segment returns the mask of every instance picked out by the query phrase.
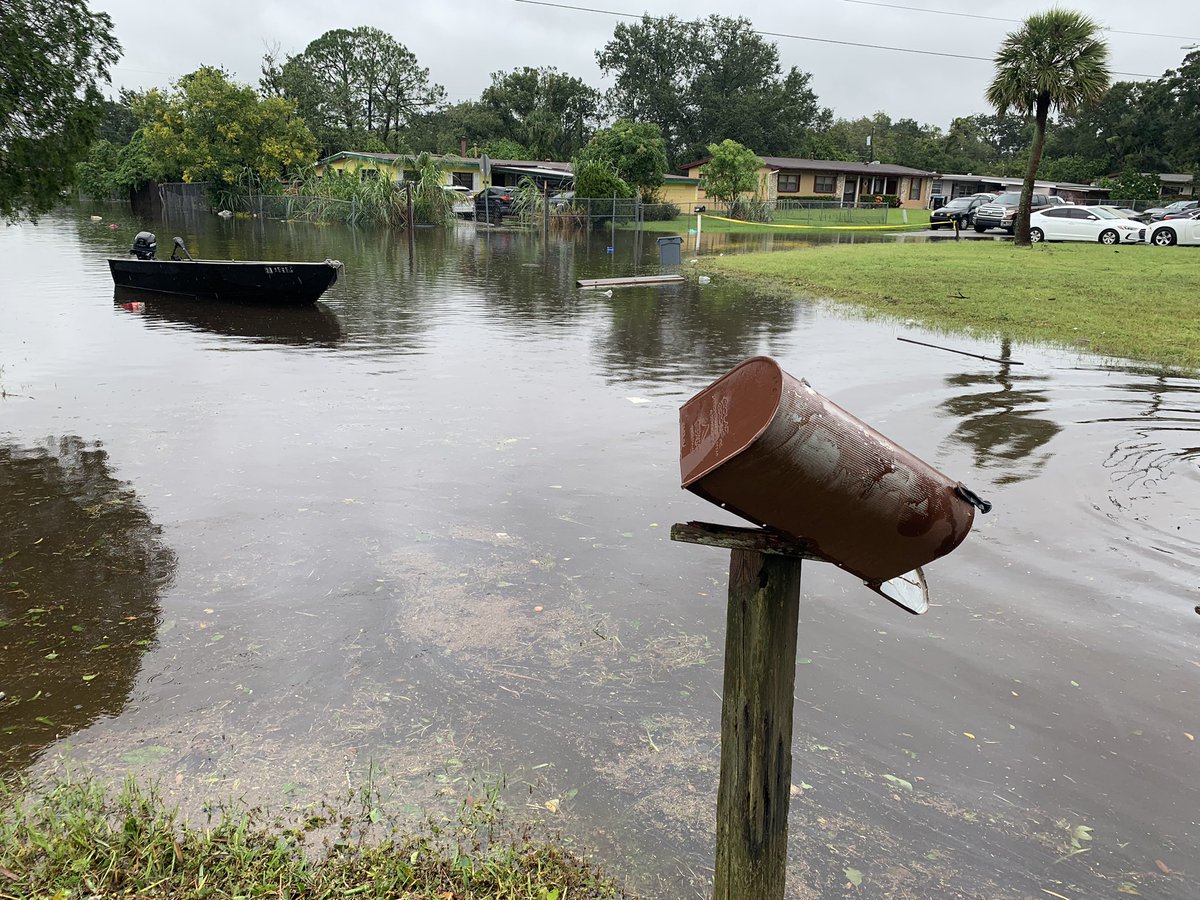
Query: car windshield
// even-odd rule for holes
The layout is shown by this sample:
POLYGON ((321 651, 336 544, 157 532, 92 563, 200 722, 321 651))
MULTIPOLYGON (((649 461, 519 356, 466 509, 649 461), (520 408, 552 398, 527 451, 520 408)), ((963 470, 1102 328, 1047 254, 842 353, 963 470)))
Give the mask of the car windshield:
POLYGON ((1101 207, 1089 207, 1088 210, 1102 219, 1112 219, 1123 218, 1123 217, 1108 209, 1101 207))
POLYGON ((999 205, 1018 205, 1021 197, 1020 193, 1005 193, 996 197, 996 199, 992 202, 999 205))
POLYGON ((1173 210, 1184 209, 1190 205, 1195 201, 1188 201, 1177 201, 1170 204, 1165 208, 1168 210, 1173 210))
POLYGON ((971 200, 968 198, 957 198, 947 203, 945 207, 947 209, 960 209, 969 207, 971 200))

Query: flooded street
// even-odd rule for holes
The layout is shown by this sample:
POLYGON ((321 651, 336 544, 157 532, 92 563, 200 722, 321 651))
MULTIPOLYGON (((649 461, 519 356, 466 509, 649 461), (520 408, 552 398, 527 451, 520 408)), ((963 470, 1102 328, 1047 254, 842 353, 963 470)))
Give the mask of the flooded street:
POLYGON ((713 855, 727 553, 668 540, 674 521, 736 521, 679 488, 677 407, 741 359, 764 352, 831 399, 996 505, 956 553, 927 567, 933 609, 911 618, 832 566, 805 565, 798 646, 789 886, 792 897, 1198 897, 1200 880, 1200 381, 1070 352, 932 334, 813 303, 759 296, 721 282, 579 292, 574 279, 657 272, 656 235, 601 231, 549 243, 518 231, 420 230, 411 269, 403 233, 204 217, 167 224, 104 210, 113 231, 74 208, 0 234, 0 692, 0 770, 39 773, 67 758, 111 778, 134 770, 185 803, 224 796, 295 808, 373 779, 400 810, 461 803, 487 783, 502 783, 512 819, 539 818, 650 897, 705 897, 713 855), (263 311, 165 299, 117 304, 106 261, 148 226, 164 248, 179 233, 197 258, 342 259, 347 272, 315 309, 263 311), (895 341, 900 334, 1025 363, 1000 366, 895 341))

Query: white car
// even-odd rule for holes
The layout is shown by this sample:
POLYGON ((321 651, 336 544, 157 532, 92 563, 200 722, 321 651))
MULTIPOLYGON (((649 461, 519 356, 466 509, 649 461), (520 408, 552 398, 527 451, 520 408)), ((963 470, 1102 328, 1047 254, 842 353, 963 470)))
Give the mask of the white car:
POLYGON ((455 216, 469 216, 474 214, 474 206, 471 193, 469 189, 463 186, 457 185, 443 185, 444 189, 452 195, 452 211, 455 216))
POLYGON ((1187 215, 1157 222, 1151 224, 1147 231, 1146 241, 1155 246, 1171 246, 1176 244, 1187 245, 1200 245, 1200 210, 1187 215))
POLYGON ((1145 238, 1145 228, 1142 224, 1125 218, 1100 206, 1085 206, 1063 205, 1048 208, 1032 213, 1030 217, 1030 240, 1035 243, 1043 241, 1085 241, 1113 245, 1125 243, 1139 243, 1145 238))

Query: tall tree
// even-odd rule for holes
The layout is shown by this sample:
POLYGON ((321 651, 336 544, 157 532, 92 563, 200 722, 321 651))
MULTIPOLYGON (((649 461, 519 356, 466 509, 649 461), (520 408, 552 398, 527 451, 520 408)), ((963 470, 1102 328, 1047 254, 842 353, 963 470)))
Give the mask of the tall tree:
POLYGON ((617 24, 612 38, 596 55, 601 69, 616 79, 608 99, 616 115, 633 120, 654 122, 662 129, 672 164, 703 155, 707 144, 729 138, 769 155, 795 151, 810 130, 829 124, 831 112, 821 107, 810 85, 811 75, 793 67, 784 73, 779 61, 778 47, 754 32, 748 19, 714 16, 694 21, 644 16, 640 22, 617 24))
POLYGON ((508 138, 525 147, 538 159, 568 160, 586 144, 599 118, 600 94, 580 79, 552 68, 523 68, 492 74, 492 84, 483 91, 480 104, 492 111, 500 121, 501 131, 496 137, 508 138))
POLYGON ((9 221, 23 215, 35 216, 57 203, 62 189, 72 183, 75 163, 84 157, 105 114, 100 84, 109 82, 109 68, 120 56, 120 46, 112 35, 112 21, 106 13, 91 13, 83 0, 5 0, 0 6, 0 216, 9 221))
POLYGON ((750 149, 730 139, 726 139, 719 144, 710 144, 707 148, 709 159, 701 170, 706 195, 729 204, 731 213, 742 194, 758 191, 760 184, 758 173, 764 162, 750 149))
POLYGON ((151 90, 134 101, 134 111, 145 124, 141 130, 145 151, 165 177, 181 177, 186 181, 209 181, 230 185, 252 174, 264 180, 282 177, 316 161, 316 141, 290 101, 280 97, 261 97, 253 88, 232 82, 223 70, 205 67, 180 78, 169 93, 151 90))
POLYGON ((279 63, 277 51, 269 49, 264 58, 262 86, 267 93, 276 93, 295 102, 300 112, 320 141, 323 153, 368 149, 363 140, 370 135, 382 149, 400 150, 399 135, 408 123, 444 102, 444 89, 429 80, 429 69, 420 67, 414 54, 388 34, 373 27, 360 26, 354 29, 337 29, 326 32, 308 45, 303 52, 279 63))
POLYGON ((987 91, 987 99, 1001 116, 1012 109, 1027 118, 1032 116, 1035 130, 1015 226, 1015 244, 1030 247, 1029 222, 1032 193, 1043 150, 1049 113, 1053 110, 1071 111, 1084 102, 1099 100, 1109 86, 1108 45, 1099 37, 1100 27, 1091 19, 1075 11, 1052 9, 1044 13, 1028 17, 1020 29, 1007 36, 996 56, 996 74, 987 91))
POLYGON ((650 202, 657 188, 663 184, 667 163, 664 141, 660 127, 652 123, 636 123, 619 118, 611 127, 597 131, 588 144, 575 159, 576 166, 591 161, 602 161, 609 164, 623 181, 638 189, 644 201, 650 202))

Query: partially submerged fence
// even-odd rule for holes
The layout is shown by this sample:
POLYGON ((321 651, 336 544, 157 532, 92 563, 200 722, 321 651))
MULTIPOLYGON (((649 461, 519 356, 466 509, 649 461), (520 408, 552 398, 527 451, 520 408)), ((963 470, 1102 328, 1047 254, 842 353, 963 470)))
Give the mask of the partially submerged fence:
POLYGON ((295 194, 267 195, 263 194, 243 195, 231 195, 227 201, 232 212, 248 212, 258 217, 288 221, 319 222, 339 222, 353 225, 358 223, 363 211, 354 199, 346 200, 295 194))

